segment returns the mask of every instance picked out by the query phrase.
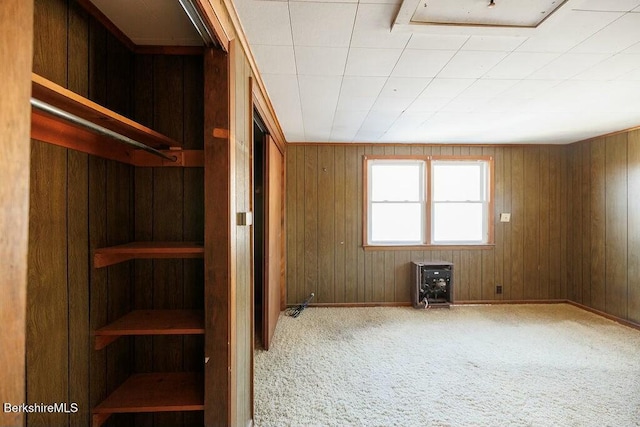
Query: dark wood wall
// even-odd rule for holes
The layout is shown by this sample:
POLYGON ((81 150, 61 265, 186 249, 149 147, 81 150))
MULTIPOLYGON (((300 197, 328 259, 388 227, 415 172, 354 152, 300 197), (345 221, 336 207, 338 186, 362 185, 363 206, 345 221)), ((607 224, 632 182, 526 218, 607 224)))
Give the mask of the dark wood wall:
POLYGON ((447 146, 337 145, 289 145, 287 153, 286 175, 287 189, 287 274, 286 279, 289 304, 301 302, 314 291, 317 303, 406 303, 410 301, 410 261, 445 260, 455 263, 455 301, 531 300, 562 299, 567 297, 566 276, 567 221, 566 146, 492 147, 447 146), (362 158, 363 154, 405 154, 490 155, 495 157, 495 247, 487 250, 364 251, 362 247, 362 158), (500 212, 511 212, 511 223, 499 223, 500 212), (496 294, 496 285, 503 285, 503 294, 496 294))
MULTIPOLYGON (((90 425, 90 410, 132 372, 202 370, 202 339, 191 337, 122 338, 100 351, 93 350, 91 332, 135 308, 183 308, 202 307, 202 260, 169 260, 128 262, 97 270, 91 267, 92 249, 137 240, 203 240, 203 174, 201 169, 166 168, 137 168, 35 141, 32 142, 27 330, 27 402, 77 402, 80 410, 74 414, 28 414, 28 425, 90 425)), ((135 56, 72 0, 38 0, 35 5, 34 72, 179 141, 183 141, 186 148, 202 148, 203 132, 202 105, 202 57, 135 56)), ((112 425, 177 425, 201 422, 202 413, 128 416, 113 416, 108 423, 112 425)))
POLYGON ((636 130, 573 144, 569 147, 568 160, 570 187, 569 199, 568 298, 592 308, 640 324, 640 131, 636 130))

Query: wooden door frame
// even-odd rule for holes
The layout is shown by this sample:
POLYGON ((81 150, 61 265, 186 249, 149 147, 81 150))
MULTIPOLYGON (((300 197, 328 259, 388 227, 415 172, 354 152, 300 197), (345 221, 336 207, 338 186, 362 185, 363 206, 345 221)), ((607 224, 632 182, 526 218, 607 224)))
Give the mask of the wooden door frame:
MULTIPOLYGON (((26 401, 25 367, 26 345, 26 303, 29 206, 30 154, 30 125, 31 109, 30 105, 33 40, 33 22, 34 0, 5 0, 0 5, 0 63, 0 90, 3 94, 0 104, 0 156, 0 232, 2 236, 0 247, 4 267, 0 285, 4 295, 0 300, 0 349, 0 365, 6 369, 0 384, 0 394, 2 401, 16 405, 26 401)), ((26 417, 24 413, 0 411, 0 425, 24 425, 26 417)))

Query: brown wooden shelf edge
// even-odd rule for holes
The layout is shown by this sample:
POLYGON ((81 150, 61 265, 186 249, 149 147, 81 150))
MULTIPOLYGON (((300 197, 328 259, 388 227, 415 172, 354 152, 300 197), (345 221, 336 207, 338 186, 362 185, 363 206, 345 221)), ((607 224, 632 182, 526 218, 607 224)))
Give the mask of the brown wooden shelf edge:
POLYGON ((203 310, 134 310, 113 322, 95 331, 95 350, 100 350, 104 348, 109 344, 122 336, 145 335, 183 335, 204 334, 204 314, 203 310))
POLYGON ((126 244, 103 248, 95 249, 94 254, 94 268, 101 268, 122 262, 135 259, 162 259, 171 258, 175 259, 194 258, 204 258, 204 247, 202 243, 198 242, 135 242, 126 244))
POLYGON ((191 411, 204 410, 204 386, 202 373, 180 372, 171 373, 154 373, 134 374, 97 406, 93 409, 93 427, 99 427, 108 419, 111 414, 120 413, 191 411))
POLYGON ((176 161, 166 160, 144 151, 115 140, 107 136, 96 133, 70 121, 52 115, 32 107, 31 135, 33 139, 136 166, 163 167, 202 167, 204 163, 204 150, 183 150, 181 143, 97 104, 34 73, 32 73, 32 96, 38 100, 107 129, 146 145, 176 159, 176 161))

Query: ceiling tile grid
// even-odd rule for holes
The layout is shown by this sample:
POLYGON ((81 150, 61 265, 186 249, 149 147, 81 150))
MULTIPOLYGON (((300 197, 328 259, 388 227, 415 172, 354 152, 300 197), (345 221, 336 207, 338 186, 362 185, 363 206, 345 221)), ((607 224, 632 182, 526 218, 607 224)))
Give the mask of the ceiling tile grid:
POLYGON ((566 143, 640 124, 640 0, 569 0, 531 34, 514 35, 457 34, 447 31, 424 34, 391 30, 400 5, 398 0, 283 1, 263 0, 236 0, 236 6, 271 99, 288 142, 527 143, 566 143), (501 120, 490 120, 498 112, 501 120))

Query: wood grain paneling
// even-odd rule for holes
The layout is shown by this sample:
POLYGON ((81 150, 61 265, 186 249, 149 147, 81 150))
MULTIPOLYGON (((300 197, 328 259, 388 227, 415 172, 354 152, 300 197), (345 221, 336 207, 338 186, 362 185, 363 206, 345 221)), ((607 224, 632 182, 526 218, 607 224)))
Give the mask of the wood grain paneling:
MULTIPOLYGON (((0 253, 3 265, 0 286, 2 293, 0 300, 0 366, 7 367, 0 382, 0 392, 3 402, 20 403, 26 401, 25 378, 25 330, 27 306, 27 292, 29 205, 30 155, 29 133, 30 129, 30 75, 32 63, 33 1, 9 0, 0 4, 0 94, 0 161, 0 253)), ((1 411, 0 416, 0 425, 24 426, 25 414, 1 411)))
POLYGON ((628 289, 627 312, 627 319, 640 324, 640 196, 640 154, 640 131, 635 131, 628 134, 628 247, 628 289))
POLYGON ((605 308, 606 312, 625 319, 627 315, 627 221, 628 217, 627 206, 628 189, 627 164, 627 134, 619 134, 605 139, 605 183, 606 189, 605 204, 606 224, 605 228, 606 240, 605 268, 607 283, 605 295, 605 308))
MULTIPOLYGON (((638 130, 576 143, 568 147, 569 153, 570 175, 573 170, 582 178, 581 191, 569 191, 567 199, 571 212, 569 222, 579 219, 582 223, 581 229, 568 225, 567 254, 570 279, 569 283, 571 299, 588 307, 622 319, 638 322, 638 296, 640 289, 638 278, 638 219, 640 212, 638 201, 638 153, 640 145, 638 130)), ((568 180, 576 179, 569 175, 568 180)))
POLYGON ((410 261, 441 260, 455 262, 455 298, 461 301, 538 299, 543 298, 565 298, 559 284, 565 281, 558 270, 552 271, 553 266, 559 268, 561 248, 552 248, 554 242, 560 244, 564 211, 560 210, 563 186, 562 177, 565 152, 563 147, 476 147, 360 145, 356 146, 319 146, 297 144, 288 147, 287 176, 287 239, 296 249, 289 248, 287 277, 288 303, 295 304, 305 297, 298 289, 323 291, 322 283, 325 277, 333 277, 333 295, 317 301, 324 303, 406 303, 410 301, 410 261), (364 251, 361 246, 363 185, 362 158, 363 154, 407 154, 492 155, 495 159, 495 246, 488 250, 478 250, 364 251), (500 212, 511 212, 512 223, 499 223, 500 212), (496 285, 503 285, 503 294, 495 294, 496 285), (338 239, 344 233, 344 240, 338 239))

